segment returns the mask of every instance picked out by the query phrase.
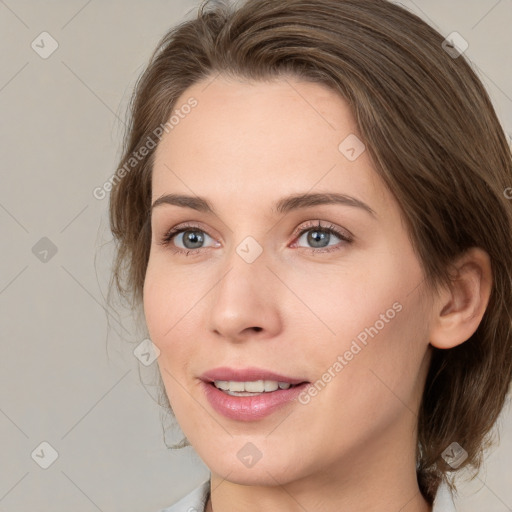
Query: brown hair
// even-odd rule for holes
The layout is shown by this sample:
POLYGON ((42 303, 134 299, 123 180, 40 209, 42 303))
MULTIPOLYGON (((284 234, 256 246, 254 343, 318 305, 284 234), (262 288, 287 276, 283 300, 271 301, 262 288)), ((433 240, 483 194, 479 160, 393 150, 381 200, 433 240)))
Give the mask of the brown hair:
MULTIPOLYGON (((443 37, 420 18, 401 7, 384 0, 245 0, 239 7, 202 1, 197 18, 182 23, 164 35, 136 86, 131 103, 131 115, 119 168, 126 168, 126 163, 169 119, 178 98, 190 85, 217 74, 256 80, 267 80, 290 76, 327 85, 339 93, 350 105, 363 139, 378 172, 400 205, 414 249, 424 269, 426 282, 434 288, 450 282, 450 264, 469 247, 482 247, 491 257, 493 284, 489 305, 477 330, 466 342, 447 350, 434 349, 418 417, 417 473, 420 490, 431 505, 441 481, 451 469, 442 458, 443 451, 455 440, 469 455, 460 467, 480 468, 484 449, 491 445, 488 435, 504 405, 512 373, 512 321, 508 306, 512 304, 512 204, 503 192, 512 185, 512 158, 506 139, 487 93, 464 56, 450 55, 443 47, 443 37)), ((151 197, 151 177, 154 149, 149 150, 113 187, 110 198, 110 225, 118 247, 111 282, 124 298, 130 297, 132 306, 140 308, 151 239, 150 209, 151 197)))

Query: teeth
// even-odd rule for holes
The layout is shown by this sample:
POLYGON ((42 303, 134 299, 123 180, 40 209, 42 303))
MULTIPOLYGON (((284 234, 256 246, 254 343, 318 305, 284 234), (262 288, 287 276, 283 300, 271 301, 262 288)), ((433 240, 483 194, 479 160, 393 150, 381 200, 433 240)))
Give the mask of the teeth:
MULTIPOLYGON (((254 392, 260 393, 265 391, 265 385, 263 380, 260 380, 256 381, 243 382, 238 383, 241 387, 246 389, 242 389, 239 391, 254 392)), ((233 390, 231 387, 229 388, 233 390)))
POLYGON ((264 391, 267 392, 271 392, 277 390, 279 386, 277 381, 264 381, 264 391))
POLYGON ((227 392, 246 393, 255 393, 272 392, 281 389, 288 389, 292 386, 290 383, 266 380, 248 381, 243 382, 235 381, 219 381, 215 380, 214 384, 217 388, 227 392))
POLYGON ((241 392, 245 391, 243 382, 229 382, 228 385, 228 390, 232 391, 241 392))
POLYGON ((227 381, 214 381, 214 385, 218 388, 222 390, 228 390, 229 388, 229 382, 227 381))

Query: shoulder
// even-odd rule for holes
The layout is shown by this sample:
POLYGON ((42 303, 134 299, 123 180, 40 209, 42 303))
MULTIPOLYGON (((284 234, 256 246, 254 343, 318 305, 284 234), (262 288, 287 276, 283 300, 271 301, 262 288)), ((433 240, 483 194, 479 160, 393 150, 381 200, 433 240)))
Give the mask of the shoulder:
POLYGON ((210 485, 210 481, 207 480, 193 490, 173 505, 167 508, 159 510, 158 512, 204 512, 204 508, 209 494, 210 485))
POLYGON ((456 510, 453 499, 452 493, 447 483, 444 480, 439 486, 434 500, 432 512, 456 512, 456 510))

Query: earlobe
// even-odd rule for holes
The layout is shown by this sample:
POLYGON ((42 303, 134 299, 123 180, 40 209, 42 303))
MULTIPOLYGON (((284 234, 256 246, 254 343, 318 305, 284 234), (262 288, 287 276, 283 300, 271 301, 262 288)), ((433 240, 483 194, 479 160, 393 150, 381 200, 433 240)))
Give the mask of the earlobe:
POLYGON ((492 287, 492 269, 489 255, 482 248, 474 247, 465 252, 454 264, 455 273, 449 288, 444 288, 438 295, 433 304, 430 332, 430 344, 437 348, 446 349, 459 345, 470 338, 476 330, 482 319, 488 304, 492 287))

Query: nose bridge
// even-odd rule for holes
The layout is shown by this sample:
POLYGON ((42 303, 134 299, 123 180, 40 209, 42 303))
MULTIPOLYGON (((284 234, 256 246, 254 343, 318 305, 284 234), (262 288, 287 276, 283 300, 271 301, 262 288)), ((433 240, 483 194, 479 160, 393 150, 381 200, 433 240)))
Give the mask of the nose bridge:
POLYGON ((233 232, 233 243, 226 246, 225 253, 225 270, 224 277, 219 284, 219 292, 233 294, 239 293, 242 298, 250 291, 252 297, 258 297, 261 285, 268 284, 268 280, 271 273, 267 267, 270 262, 270 255, 268 249, 264 250, 263 241, 264 233, 259 236, 260 242, 254 236, 248 235, 240 237, 237 232, 233 232))
POLYGON ((235 339, 247 328, 257 328, 270 331, 274 331, 278 328, 279 314, 277 307, 277 291, 272 283, 274 276, 267 266, 271 261, 259 242, 255 238, 248 236, 232 247, 226 255, 224 270, 212 294, 210 314, 211 329, 216 331, 228 338, 235 339))

